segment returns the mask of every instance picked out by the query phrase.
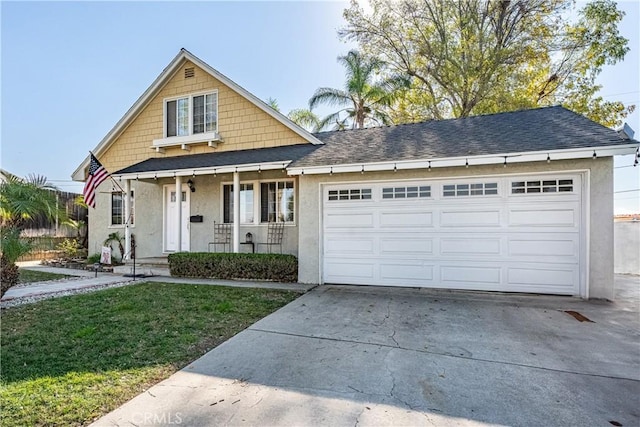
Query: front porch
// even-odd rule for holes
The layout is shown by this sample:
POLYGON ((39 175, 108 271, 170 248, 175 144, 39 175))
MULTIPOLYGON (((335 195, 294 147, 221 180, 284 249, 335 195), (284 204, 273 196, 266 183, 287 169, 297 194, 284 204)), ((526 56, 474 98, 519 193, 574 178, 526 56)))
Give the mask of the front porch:
MULTIPOLYGON (((218 153, 151 159, 114 173, 113 177, 122 189, 113 188, 122 195, 122 218, 129 218, 119 226, 125 239, 125 261, 131 259, 131 243, 134 236, 138 262, 145 257, 156 261, 170 253, 182 251, 197 252, 280 252, 298 256, 298 179, 287 175, 286 167, 296 156, 291 153, 310 150, 308 145, 270 149, 250 150, 246 152, 218 153), (270 247, 260 245, 268 242, 269 223, 283 222, 282 246, 270 247), (215 227, 221 224, 228 225, 231 232, 227 244, 216 244, 215 227), (258 157, 267 161, 223 164, 258 157)), ((152 261, 149 270, 164 268, 152 261)), ((100 241, 101 236, 90 236, 94 244, 100 241)), ((107 221, 106 228, 117 228, 107 221)), ((114 210, 112 201, 111 207, 113 220, 114 210)))

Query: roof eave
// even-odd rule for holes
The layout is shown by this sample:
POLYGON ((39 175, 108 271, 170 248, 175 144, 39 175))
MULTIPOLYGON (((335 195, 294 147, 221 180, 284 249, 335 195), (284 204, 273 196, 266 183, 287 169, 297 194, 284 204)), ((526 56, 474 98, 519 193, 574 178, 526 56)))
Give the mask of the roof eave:
POLYGON ((392 160, 381 162, 375 162, 353 163, 333 165, 328 164, 315 166, 294 166, 287 168, 288 175, 322 174, 358 172, 386 171, 410 169, 423 169, 447 167, 473 166, 497 164, 507 164, 530 162, 566 160, 570 159, 593 158, 595 153, 596 157, 608 157, 617 155, 634 154, 638 148, 638 143, 622 145, 594 147, 575 149, 568 149, 544 151, 505 153, 460 157, 434 158, 428 158, 408 160, 392 160))
MULTIPOLYGON (((186 61, 190 61, 199 66, 218 80, 240 94, 256 106, 271 116, 310 143, 316 145, 324 144, 311 134, 294 123, 285 116, 273 109, 249 92, 183 48, 138 99, 134 103, 124 115, 98 144, 92 152, 99 158, 103 153, 140 113, 147 104, 186 61)), ((85 171, 89 163, 88 155, 73 173, 71 178, 75 181, 85 181, 85 171)))

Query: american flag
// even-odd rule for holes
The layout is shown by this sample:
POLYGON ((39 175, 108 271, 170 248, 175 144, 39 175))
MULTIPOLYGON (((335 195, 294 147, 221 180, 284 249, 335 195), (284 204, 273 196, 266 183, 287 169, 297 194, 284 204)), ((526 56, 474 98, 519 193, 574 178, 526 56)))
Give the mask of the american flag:
POLYGON ((89 171, 83 192, 85 202, 89 207, 95 208, 95 194, 98 187, 101 183, 109 177, 109 173, 107 171, 91 152, 90 157, 89 171))

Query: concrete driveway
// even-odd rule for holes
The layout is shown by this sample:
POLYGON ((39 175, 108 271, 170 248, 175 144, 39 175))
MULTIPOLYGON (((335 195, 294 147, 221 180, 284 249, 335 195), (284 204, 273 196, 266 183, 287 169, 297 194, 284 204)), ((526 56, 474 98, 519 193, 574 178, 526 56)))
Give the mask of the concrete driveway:
POLYGON ((95 425, 187 425, 192 426, 237 425, 353 426, 406 425, 606 425, 640 426, 640 333, 638 277, 618 277, 626 299, 620 303, 586 302, 567 297, 544 297, 390 288, 328 286, 317 288, 257 323, 161 383, 99 420, 95 425), (580 322, 564 310, 576 311, 593 322, 580 322))

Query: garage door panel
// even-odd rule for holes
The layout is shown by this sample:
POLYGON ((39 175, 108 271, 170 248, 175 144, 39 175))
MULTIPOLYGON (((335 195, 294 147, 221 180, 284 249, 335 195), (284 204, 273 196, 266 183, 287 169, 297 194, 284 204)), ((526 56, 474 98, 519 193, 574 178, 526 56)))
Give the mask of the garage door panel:
POLYGON ((557 265, 544 268, 538 265, 533 268, 527 268, 511 267, 507 269, 507 285, 511 288, 517 289, 521 291, 534 292, 540 292, 545 290, 550 293, 560 293, 575 294, 577 290, 578 269, 574 266, 567 266, 561 267, 557 265))
POLYGON ((367 255, 365 254, 374 255, 374 238, 352 238, 346 239, 342 237, 329 238, 326 239, 325 248, 327 254, 337 254, 350 253, 367 255))
POLYGON ((496 227, 500 226, 500 210, 443 210, 440 214, 440 225, 444 227, 496 227))
POLYGON ((331 273, 327 278, 327 282, 332 283, 347 283, 364 284, 371 283, 374 278, 374 272, 375 266, 373 262, 346 262, 339 260, 329 260, 331 259, 325 261, 325 268, 331 273))
POLYGON ((410 228, 412 229, 428 227, 433 227, 433 213, 429 211, 402 211, 398 212, 388 211, 384 211, 380 213, 380 227, 383 229, 388 227, 399 228, 410 228))
POLYGON ((491 284, 499 286, 501 277, 501 268, 497 266, 495 267, 466 266, 448 265, 443 265, 440 270, 441 274, 440 277, 441 281, 445 283, 449 282, 462 283, 476 283, 491 284))
POLYGON ((433 239, 427 238, 416 240, 414 236, 408 236, 404 239, 398 238, 380 238, 380 253, 384 255, 405 255, 409 254, 420 255, 433 255, 433 248, 434 246, 433 239))
POLYGON ((372 228, 374 223, 374 213, 358 212, 344 212, 342 213, 332 213, 327 215, 325 221, 325 226, 330 229, 333 228, 372 228))
POLYGON ((412 264, 380 263, 380 279, 386 284, 393 282, 401 281, 413 285, 419 283, 433 282, 434 273, 434 266, 417 262, 412 264))
POLYGON ((509 210, 509 226, 525 226, 546 227, 550 226, 561 227, 578 227, 578 217, 577 207, 555 208, 551 209, 547 208, 513 208, 509 210))
POLYGON ((452 238, 442 237, 440 240, 440 255, 447 255, 500 255, 501 251, 501 238, 452 238))
POLYGON ((549 256, 562 258, 565 257, 575 261, 578 251, 578 240, 577 236, 568 236, 565 238, 558 237, 554 238, 552 235, 545 238, 542 236, 535 236, 535 238, 531 238, 513 237, 508 240, 508 252, 510 256, 519 257, 547 257, 549 256))

